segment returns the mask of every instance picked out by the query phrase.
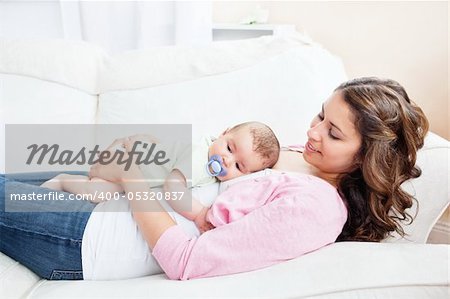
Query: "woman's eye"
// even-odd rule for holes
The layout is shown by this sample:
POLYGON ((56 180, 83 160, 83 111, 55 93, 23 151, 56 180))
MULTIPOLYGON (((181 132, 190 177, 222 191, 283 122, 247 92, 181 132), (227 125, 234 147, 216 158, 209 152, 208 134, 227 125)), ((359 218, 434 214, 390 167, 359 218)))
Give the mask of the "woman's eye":
MULTIPOLYGON (((330 129, 328 134, 331 139, 335 140, 339 140, 339 138, 335 136, 331 133, 333 131, 330 129)), ((324 118, 323 117, 320 113, 316 116, 322 121, 323 121, 324 118)))
POLYGON ((330 138, 335 139, 333 140, 338 140, 339 138, 335 136, 331 133, 331 130, 329 130, 329 134, 330 138))

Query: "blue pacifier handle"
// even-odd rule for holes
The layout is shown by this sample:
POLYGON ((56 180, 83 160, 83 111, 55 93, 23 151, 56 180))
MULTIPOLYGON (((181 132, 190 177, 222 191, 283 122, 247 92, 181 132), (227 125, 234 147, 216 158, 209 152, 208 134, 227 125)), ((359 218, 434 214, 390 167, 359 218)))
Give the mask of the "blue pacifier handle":
POLYGON ((212 176, 226 176, 227 173, 222 164, 222 158, 218 155, 212 155, 206 166, 206 170, 209 175, 212 176))

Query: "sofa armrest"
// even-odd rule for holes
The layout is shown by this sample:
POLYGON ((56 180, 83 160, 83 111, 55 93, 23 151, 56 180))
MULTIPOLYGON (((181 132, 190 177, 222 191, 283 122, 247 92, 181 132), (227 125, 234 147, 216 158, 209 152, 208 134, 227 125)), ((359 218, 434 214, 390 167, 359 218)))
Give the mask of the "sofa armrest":
POLYGON ((417 159, 417 164, 422 171, 422 175, 418 178, 405 182, 402 186, 404 190, 413 195, 417 200, 408 212, 413 216, 418 213, 411 225, 403 225, 404 230, 408 235, 402 238, 396 233, 393 233, 391 237, 387 238, 384 242, 405 242, 426 243, 429 235, 433 227, 448 205, 450 200, 449 195, 449 164, 450 146, 448 141, 430 131, 426 136, 424 147, 418 152, 417 159))

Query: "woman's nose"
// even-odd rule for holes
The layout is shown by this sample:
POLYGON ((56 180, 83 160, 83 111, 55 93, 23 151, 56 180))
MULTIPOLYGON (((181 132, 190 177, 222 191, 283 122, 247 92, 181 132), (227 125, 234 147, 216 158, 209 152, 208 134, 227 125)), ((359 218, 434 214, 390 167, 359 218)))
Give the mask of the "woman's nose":
POLYGON ((320 124, 318 124, 315 126, 310 128, 307 132, 307 134, 308 138, 316 141, 320 141, 321 136, 320 129, 321 129, 320 124))

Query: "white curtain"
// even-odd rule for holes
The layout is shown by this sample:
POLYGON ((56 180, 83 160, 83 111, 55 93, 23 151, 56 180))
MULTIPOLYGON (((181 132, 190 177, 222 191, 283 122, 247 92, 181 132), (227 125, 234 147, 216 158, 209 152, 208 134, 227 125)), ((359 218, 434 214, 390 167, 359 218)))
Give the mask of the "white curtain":
POLYGON ((15 38, 61 38, 73 40, 82 40, 97 44, 113 53, 121 52, 127 50, 145 48, 153 46, 170 45, 195 45, 209 43, 212 39, 212 5, 210 1, 92 1, 51 1, 47 2, 33 1, 0 1, 0 37, 15 38))

